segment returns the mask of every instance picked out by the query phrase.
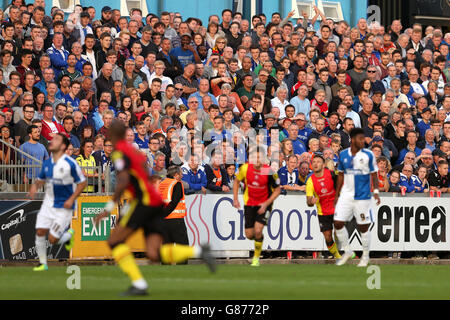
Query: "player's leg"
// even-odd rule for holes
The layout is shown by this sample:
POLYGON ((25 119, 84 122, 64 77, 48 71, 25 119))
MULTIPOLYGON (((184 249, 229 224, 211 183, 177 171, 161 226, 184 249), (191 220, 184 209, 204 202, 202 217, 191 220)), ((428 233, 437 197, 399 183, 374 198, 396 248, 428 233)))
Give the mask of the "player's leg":
MULTIPOLYGON (((156 259, 166 264, 174 264, 186 262, 191 258, 202 258, 211 271, 215 273, 215 260, 210 251, 209 245, 195 246, 189 246, 189 240, 188 240, 186 227, 183 219, 173 219, 171 220, 178 220, 170 222, 173 233, 176 231, 177 235, 173 236, 174 243, 165 243, 161 245, 162 241, 162 235, 161 237, 161 241, 158 246, 156 241, 152 238, 149 239, 147 243, 148 247, 148 253, 150 260, 156 259)), ((162 233, 158 226, 159 222, 154 220, 150 225, 150 235, 154 233, 162 233)))
POLYGON ((121 270, 128 276, 132 283, 132 286, 126 294, 141 295, 145 294, 148 287, 147 283, 143 277, 136 263, 130 248, 125 242, 126 240, 135 230, 129 227, 125 227, 118 224, 108 240, 108 244, 111 249, 113 257, 121 270))
POLYGON ((355 215, 358 230, 361 235, 361 241, 363 249, 363 253, 359 262, 358 267, 365 267, 368 265, 370 257, 370 241, 371 235, 369 229, 371 222, 373 222, 372 211, 372 200, 358 200, 356 204, 356 208, 355 215))
POLYGON ((246 238, 250 240, 254 240, 255 235, 254 232, 255 216, 253 210, 254 207, 248 206, 244 206, 244 210, 245 228, 245 234, 246 238))
POLYGON ((349 239, 348 232, 345 225, 349 218, 353 216, 353 201, 349 199, 345 199, 340 197, 336 206, 334 218, 334 224, 336 239, 340 245, 341 249, 344 249, 344 254, 341 259, 337 260, 335 264, 339 266, 344 264, 353 256, 353 252, 350 247, 349 243, 349 239))
POLYGON ((49 229, 48 229, 38 228, 40 229, 36 229, 36 233, 35 244, 36 252, 38 256, 40 265, 32 269, 35 271, 43 271, 48 270, 47 263, 47 252, 46 237, 48 233, 49 229))
POLYGON ((252 262, 252 266, 259 266, 259 259, 261 255, 263 242, 263 229, 265 225, 263 223, 256 221, 254 227, 254 231, 255 247, 254 254, 252 262))
MULTIPOLYGON (((73 245, 74 231, 68 228, 70 225, 72 217, 72 210, 61 208, 51 208, 54 213, 54 220, 50 229, 49 236, 49 242, 52 244, 64 244, 70 241, 71 245, 69 251, 73 245)), ((66 249, 68 247, 66 244, 66 249)))
POLYGON ((332 230, 327 230, 323 232, 323 233, 327 247, 330 253, 337 259, 338 259, 342 258, 338 250, 337 245, 334 240, 332 234, 332 230))
POLYGON ((111 248, 113 257, 121 270, 128 276, 132 283, 132 287, 126 292, 123 294, 138 295, 145 295, 148 286, 139 269, 135 261, 133 254, 128 246, 125 242, 130 235, 142 226, 148 213, 148 207, 139 205, 137 200, 133 200, 130 204, 127 211, 120 219, 118 224, 108 240, 108 244, 111 248))
POLYGON ((333 221, 334 215, 319 215, 318 218, 319 219, 320 231, 323 233, 328 250, 331 252, 336 259, 340 259, 342 255, 340 255, 336 244, 333 238, 332 232, 333 228, 333 221))

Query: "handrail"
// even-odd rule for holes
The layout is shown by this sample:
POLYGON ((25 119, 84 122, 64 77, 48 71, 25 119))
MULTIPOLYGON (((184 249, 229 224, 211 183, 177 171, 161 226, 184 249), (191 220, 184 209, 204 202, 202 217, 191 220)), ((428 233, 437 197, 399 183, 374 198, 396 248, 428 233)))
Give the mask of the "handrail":
POLYGON ((42 161, 36 158, 20 149, 16 147, 8 142, 7 142, 0 138, 0 142, 17 152, 32 160, 37 162, 40 166, 42 163, 42 161))

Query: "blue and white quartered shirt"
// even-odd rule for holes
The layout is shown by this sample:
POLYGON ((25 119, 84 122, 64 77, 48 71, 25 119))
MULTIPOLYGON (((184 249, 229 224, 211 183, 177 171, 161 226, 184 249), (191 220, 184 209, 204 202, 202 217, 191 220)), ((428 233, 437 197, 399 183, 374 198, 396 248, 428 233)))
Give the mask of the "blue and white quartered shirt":
POLYGON ((340 153, 339 158, 338 171, 344 173, 344 180, 341 192, 341 197, 352 198, 355 200, 366 200, 371 199, 371 173, 377 172, 378 170, 374 154, 369 149, 362 149, 353 157, 349 147, 340 153))
MULTIPOLYGON (((66 154, 64 154, 55 164, 53 157, 51 157, 43 162, 43 165, 40 173, 38 177, 39 180, 45 180, 45 195, 43 205, 56 208, 64 208, 65 201, 69 199, 75 191, 76 185, 85 181, 85 177, 82 172, 77 162, 66 154)), ((74 209, 75 205, 71 208, 74 209)))

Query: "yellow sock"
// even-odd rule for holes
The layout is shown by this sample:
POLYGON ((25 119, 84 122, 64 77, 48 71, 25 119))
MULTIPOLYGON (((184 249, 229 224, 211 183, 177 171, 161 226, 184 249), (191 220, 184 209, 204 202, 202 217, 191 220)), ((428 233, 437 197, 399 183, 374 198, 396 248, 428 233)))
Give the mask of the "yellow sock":
POLYGON ((334 243, 330 246, 327 246, 329 251, 331 252, 336 259, 340 259, 341 257, 341 256, 338 250, 337 246, 335 242, 332 242, 334 243))
POLYGON ((255 259, 259 259, 260 255, 261 255, 263 240, 257 241, 255 239, 255 246, 254 257, 255 259))
POLYGON ((144 279, 139 269, 131 252, 129 247, 125 244, 120 244, 112 249, 112 255, 122 271, 127 274, 129 278, 133 281, 138 281, 136 280, 144 279))
POLYGON ((195 251, 193 246, 182 245, 176 244, 166 244, 161 246, 160 253, 161 261, 166 264, 171 264, 176 263, 183 262, 190 258, 194 257, 195 251))

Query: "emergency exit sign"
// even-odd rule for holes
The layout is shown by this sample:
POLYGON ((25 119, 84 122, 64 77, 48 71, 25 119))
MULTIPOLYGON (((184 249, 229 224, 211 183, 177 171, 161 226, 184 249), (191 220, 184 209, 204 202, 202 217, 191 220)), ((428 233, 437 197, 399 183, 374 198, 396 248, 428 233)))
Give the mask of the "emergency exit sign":
POLYGON ((115 215, 111 215, 101 220, 97 225, 94 221, 95 217, 103 211, 106 204, 105 202, 100 203, 81 203, 81 217, 82 221, 81 225, 82 229, 81 234, 81 241, 104 241, 109 238, 111 229, 113 229, 115 225, 116 217, 115 215))

